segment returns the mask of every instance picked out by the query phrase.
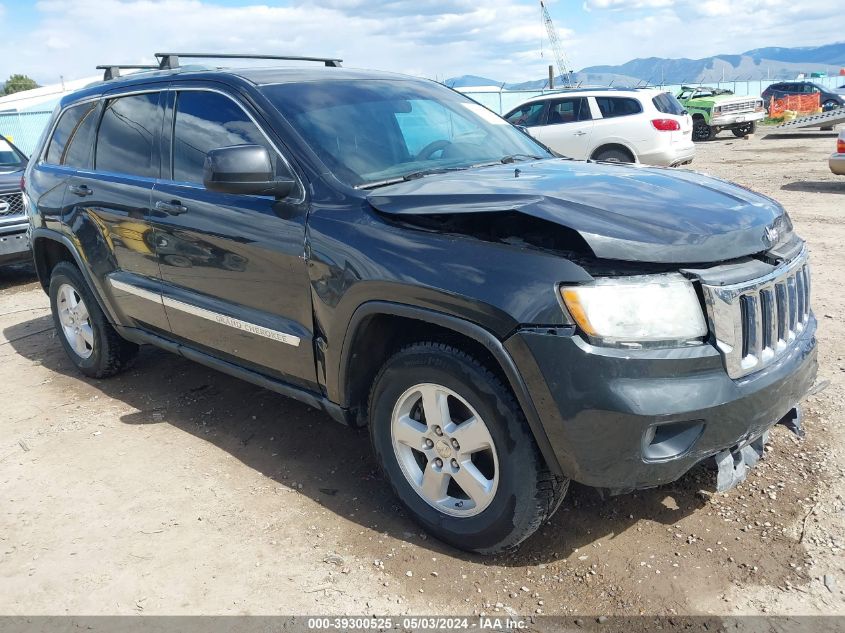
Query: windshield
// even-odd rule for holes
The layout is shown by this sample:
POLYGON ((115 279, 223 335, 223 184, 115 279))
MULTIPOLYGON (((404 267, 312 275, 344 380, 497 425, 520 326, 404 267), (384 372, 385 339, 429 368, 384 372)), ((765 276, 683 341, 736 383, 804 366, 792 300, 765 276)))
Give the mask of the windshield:
POLYGON ((359 80, 296 83, 263 86, 262 90, 319 157, 341 181, 353 186, 366 187, 437 172, 496 162, 553 157, 548 151, 486 108, 436 83, 410 80, 359 80))
POLYGON ((5 171, 16 171, 24 167, 26 162, 26 157, 9 143, 6 139, 0 137, 0 170, 5 171))

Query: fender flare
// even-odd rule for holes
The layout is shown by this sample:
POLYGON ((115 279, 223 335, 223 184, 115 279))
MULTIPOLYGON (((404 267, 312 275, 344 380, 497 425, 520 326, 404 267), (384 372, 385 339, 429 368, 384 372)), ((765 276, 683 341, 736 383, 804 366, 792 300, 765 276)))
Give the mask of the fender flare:
POLYGON ((500 366, 527 420, 529 427, 548 466, 558 476, 564 476, 561 467, 527 387, 513 359, 500 340, 488 330, 477 324, 452 315, 411 305, 375 300, 362 303, 354 312, 349 322, 341 349, 339 361, 339 385, 343 401, 340 405, 346 408, 348 396, 346 388, 349 378, 348 372, 352 343, 364 319, 378 315, 389 315, 422 321, 451 330, 474 340, 486 348, 500 366))
POLYGON ((84 261, 74 243, 65 235, 49 229, 41 228, 32 228, 30 238, 36 270, 43 288, 47 291, 49 287, 49 279, 41 279, 41 273, 39 269, 38 258, 36 252, 36 243, 40 240, 48 240, 62 244, 71 254, 77 267, 88 285, 99 306, 112 326, 120 327, 120 323, 110 306, 104 301, 100 291, 100 286, 96 284, 88 268, 84 265, 84 261))

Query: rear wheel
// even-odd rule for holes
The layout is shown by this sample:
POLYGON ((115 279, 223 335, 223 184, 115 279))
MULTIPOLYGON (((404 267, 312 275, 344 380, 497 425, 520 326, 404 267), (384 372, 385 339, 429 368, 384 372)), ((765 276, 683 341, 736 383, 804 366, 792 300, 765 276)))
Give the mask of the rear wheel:
POLYGON ((747 135, 754 134, 756 131, 756 122, 749 122, 740 125, 732 129, 732 133, 737 137, 743 137, 747 135))
POLYGON ((468 354, 448 345, 428 342, 409 345, 390 358, 375 379, 370 398, 370 434, 376 456, 393 489, 415 520, 438 538, 458 548, 483 553, 493 553, 514 548, 540 527, 557 509, 568 487, 568 480, 556 477, 546 467, 519 407, 509 389, 489 369, 468 354))
POLYGON ((633 158, 627 153, 618 149, 605 149, 596 154, 593 159, 600 162, 609 162, 630 163, 634 162, 633 158))
POLYGON ((82 373, 90 377, 101 378, 116 374, 129 367, 134 360, 139 347, 121 338, 107 320, 78 269, 68 262, 60 262, 54 268, 51 275, 49 290, 53 320, 61 342, 69 358, 82 373))

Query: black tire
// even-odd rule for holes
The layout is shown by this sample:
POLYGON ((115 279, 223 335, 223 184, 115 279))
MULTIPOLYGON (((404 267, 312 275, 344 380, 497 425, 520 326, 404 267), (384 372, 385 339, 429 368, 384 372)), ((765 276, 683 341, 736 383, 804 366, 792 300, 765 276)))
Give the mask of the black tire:
POLYGON ((825 112, 841 107, 837 101, 830 99, 822 104, 822 110, 825 112))
POLYGON ((711 140, 716 136, 716 130, 705 122, 704 118, 696 118, 693 123, 693 128, 692 137, 695 142, 703 142, 711 140))
POLYGON ((634 163, 634 160, 628 153, 618 149, 605 149, 594 155, 593 160, 600 162, 634 163))
POLYGON ((739 138, 756 133, 756 121, 746 123, 742 124, 736 127, 731 130, 734 135, 739 138))
POLYGON ((60 262, 53 268, 48 291, 54 323, 60 341, 71 361, 85 375, 94 378, 104 378, 117 374, 131 366, 138 352, 138 346, 120 337, 107 320, 78 268, 67 262, 60 262), (70 286, 83 301, 88 313, 88 319, 93 335, 93 344, 90 356, 83 357, 75 351, 67 337, 59 315, 59 289, 63 286, 70 286))
POLYGON ((558 508, 568 488, 569 480, 554 476, 546 466, 521 410, 512 393, 497 376, 475 358, 456 348, 442 343, 420 342, 403 348, 388 360, 375 379, 369 400, 369 425, 372 444, 377 460, 396 494, 413 517, 423 528, 443 541, 464 550, 487 554, 513 549, 537 530, 558 508), (483 420, 496 448, 498 463, 498 486, 487 507, 474 516, 456 517, 445 513, 432 506, 413 488, 404 474, 393 446, 391 424, 394 408, 408 390, 422 383, 433 383, 451 390, 467 401, 483 420))

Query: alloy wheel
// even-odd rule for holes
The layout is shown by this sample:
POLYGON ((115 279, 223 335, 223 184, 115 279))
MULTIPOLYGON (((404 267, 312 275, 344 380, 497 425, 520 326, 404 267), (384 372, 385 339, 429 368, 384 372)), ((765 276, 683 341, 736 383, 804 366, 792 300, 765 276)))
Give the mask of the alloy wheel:
POLYGON ((89 312, 82 297, 74 287, 68 284, 62 284, 59 288, 57 295, 58 314, 64 336, 71 348, 80 358, 87 359, 94 353, 94 333, 89 312))
POLYGON ((432 507, 450 516, 465 517, 477 515, 490 505, 496 494, 499 480, 499 467, 496 449, 490 433, 483 420, 464 398, 446 387, 429 382, 412 386, 400 396, 393 410, 391 421, 391 439, 395 455, 402 472, 416 493, 432 507))

